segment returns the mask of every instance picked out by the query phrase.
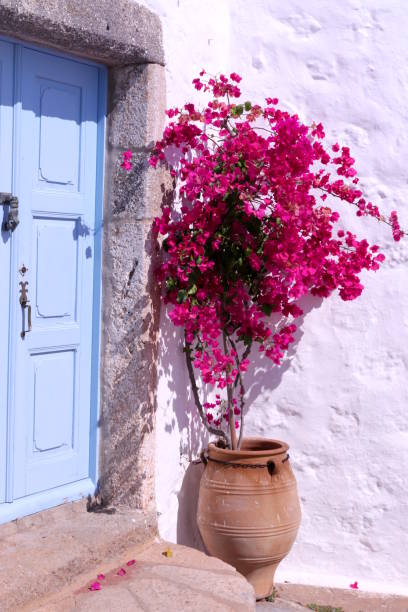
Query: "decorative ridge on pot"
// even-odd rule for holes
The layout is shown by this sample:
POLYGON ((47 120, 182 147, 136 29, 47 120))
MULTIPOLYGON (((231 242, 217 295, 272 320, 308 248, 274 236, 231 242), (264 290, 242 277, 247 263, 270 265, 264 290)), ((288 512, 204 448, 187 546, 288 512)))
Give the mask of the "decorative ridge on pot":
POLYGON ((282 441, 269 439, 251 438, 244 438, 240 450, 235 450, 217 447, 214 443, 210 443, 208 447, 208 457, 229 462, 230 463, 241 463, 246 462, 250 464, 257 463, 261 463, 271 456, 275 457, 281 455, 287 456, 287 452, 289 448, 288 444, 282 441), (257 450, 253 450, 247 447, 255 446, 264 448, 257 450))

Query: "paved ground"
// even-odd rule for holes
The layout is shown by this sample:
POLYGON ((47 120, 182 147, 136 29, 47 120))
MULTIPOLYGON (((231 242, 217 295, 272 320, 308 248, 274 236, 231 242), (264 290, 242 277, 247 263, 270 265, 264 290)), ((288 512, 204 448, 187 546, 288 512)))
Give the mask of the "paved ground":
POLYGON ((277 598, 273 603, 265 602, 258 602, 256 605, 256 612, 310 612, 310 609, 296 603, 288 601, 282 600, 281 598, 277 598))
POLYGON ((0 526, 0 612, 20 610, 29 602, 59 591, 102 562, 109 566, 116 562, 117 557, 132 546, 134 553, 151 544, 156 536, 156 516, 152 513, 117 509, 114 514, 87 512, 85 501, 68 504, 14 521, 0 526))
POLYGON ((314 603, 319 606, 331 606, 334 610, 341 609, 345 612, 408 612, 408 597, 376 593, 368 593, 360 590, 318 587, 285 583, 283 584, 277 584, 277 590, 281 598, 286 601, 296 602, 305 605, 314 603))
POLYGON ((287 584, 277 584, 277 596, 274 602, 255 602, 252 588, 234 568, 193 549, 163 542, 157 537, 154 514, 120 509, 113 513, 87 513, 84 502, 75 502, 0 526, 0 612, 68 612, 72 611, 107 612, 255 612, 299 612, 310 609, 303 606, 313 603, 344 612, 408 612, 408 597, 373 594, 356 591, 287 584), (91 584, 99 581, 100 590, 90 590, 91 584), (164 554, 169 546, 169 554, 164 554))
POLYGON ((306 612, 311 609, 308 605, 314 604, 318 612, 408 612, 408 597, 384 594, 362 592, 358 590, 320 587, 285 583, 276 585, 277 596, 274 603, 258 602, 256 606, 257 612, 306 612))
POLYGON ((184 612, 255 612, 254 590, 236 570, 219 560, 187 547, 158 542, 133 557, 123 557, 121 564, 106 572, 104 564, 100 565, 84 584, 70 592, 66 589, 42 604, 24 608, 25 611, 50 612, 102 612, 184 612), (100 586, 100 590, 91 591, 92 586, 100 586), (102 572, 104 577, 97 580, 97 575, 102 572))

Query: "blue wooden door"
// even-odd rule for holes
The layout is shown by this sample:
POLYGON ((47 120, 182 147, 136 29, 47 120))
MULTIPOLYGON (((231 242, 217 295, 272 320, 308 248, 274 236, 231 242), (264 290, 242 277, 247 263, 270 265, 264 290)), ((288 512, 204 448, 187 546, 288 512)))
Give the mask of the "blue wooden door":
MULTIPOLYGON (((95 216, 98 187, 98 139, 101 135, 98 127, 100 70, 95 66, 17 44, 14 49, 14 91, 13 152, 14 166, 10 189, 19 199, 19 225, 4 243, 12 246, 11 258, 9 285, 10 304, 8 356, 9 387, 5 420, 7 437, 3 494, 4 502, 34 511, 48 505, 40 500, 52 499, 51 505, 69 497, 70 486, 83 484, 82 494, 86 493, 92 484, 89 479, 94 450, 91 444, 96 424, 92 419, 92 362, 98 323, 97 294, 98 271, 95 266, 100 230, 95 216)), ((9 43, 0 57, 9 64, 9 43)), ((0 131, 1 142, 7 136, 0 131)), ((9 182, 1 190, 9 190, 9 182)))

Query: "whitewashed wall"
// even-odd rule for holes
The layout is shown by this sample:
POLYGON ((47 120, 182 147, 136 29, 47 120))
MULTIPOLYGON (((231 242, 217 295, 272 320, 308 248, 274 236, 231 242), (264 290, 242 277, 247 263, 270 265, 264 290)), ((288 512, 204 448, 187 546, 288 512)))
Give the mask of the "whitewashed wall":
MULTIPOLYGON (((334 296, 322 304, 310 301, 291 361, 280 369, 252 372, 247 433, 288 440, 303 507, 303 523, 291 556, 281 564, 276 579, 346 587, 357 579, 361 589, 408 593, 408 240, 395 246, 387 229, 367 219, 361 223, 350 213, 347 218, 363 234, 385 246, 387 262, 381 272, 366 274, 364 297, 346 304, 334 296)), ((263 101, 264 96, 277 96, 282 106, 298 113, 305 121, 323 121, 329 137, 351 146, 366 193, 386 211, 398 208, 403 226, 408 228, 408 9, 404 0, 346 0, 341 3, 321 0, 144 0, 144 4, 159 14, 163 21, 167 69, 168 107, 196 98, 190 84, 202 67, 214 72, 240 72, 246 99, 263 101)), ((195 417, 178 336, 163 317, 157 424, 157 501, 161 534, 171 540, 189 544, 199 544, 193 517, 200 467, 187 468, 205 440, 195 417)))

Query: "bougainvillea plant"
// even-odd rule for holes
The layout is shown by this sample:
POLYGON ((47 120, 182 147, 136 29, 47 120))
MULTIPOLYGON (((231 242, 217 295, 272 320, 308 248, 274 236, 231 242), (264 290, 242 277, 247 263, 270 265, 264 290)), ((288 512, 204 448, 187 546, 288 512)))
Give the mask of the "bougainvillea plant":
MULTIPOLYGON (((307 294, 327 298, 336 290, 344 301, 359 297, 363 289, 359 276, 362 270, 377 270, 385 258, 377 245, 372 245, 339 225, 339 214, 329 206, 333 198, 356 207, 357 217, 370 216, 391 226, 394 239, 398 241, 403 235, 396 212, 386 218, 362 193, 349 148, 336 143, 328 148, 322 124, 305 125, 294 115, 279 109, 275 98, 266 98, 264 106, 240 100, 239 75, 213 77, 202 71, 193 85, 210 99, 202 110, 191 103, 166 111, 169 121, 161 140, 156 143, 149 162, 154 166, 166 165, 175 181, 175 206, 163 206, 161 216, 155 219, 154 231, 162 236, 163 260, 157 272, 172 323, 184 328, 184 349, 194 397, 202 422, 209 432, 219 437, 219 442, 234 449, 239 448, 242 440, 245 392, 242 375, 248 368, 251 349, 255 347, 276 365, 280 365, 294 337, 297 319, 303 314, 298 300, 307 294), (200 371, 203 382, 216 388, 215 400, 202 404, 193 369, 200 371)), ((132 168, 131 150, 123 153, 123 167, 128 170, 132 168)))

